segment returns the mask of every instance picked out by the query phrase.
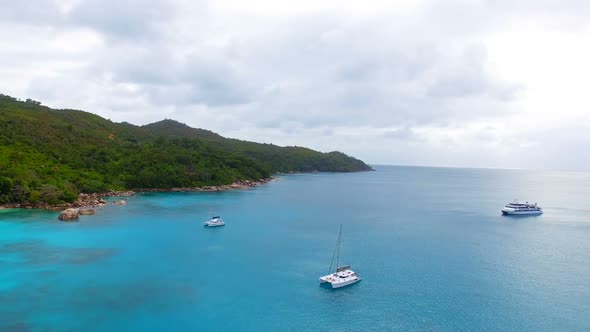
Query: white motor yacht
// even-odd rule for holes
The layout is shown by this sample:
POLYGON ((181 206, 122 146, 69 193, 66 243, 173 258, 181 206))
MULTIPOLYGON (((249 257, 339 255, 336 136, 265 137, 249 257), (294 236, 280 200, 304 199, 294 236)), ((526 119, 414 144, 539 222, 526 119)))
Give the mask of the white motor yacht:
POLYGON ((342 225, 341 225, 336 247, 330 266, 329 270, 332 270, 332 266, 335 258, 335 262, 336 272, 323 276, 319 278, 321 284, 329 283, 332 288, 340 288, 349 285, 353 284, 361 280, 361 278, 354 271, 350 269, 350 266, 339 266, 339 257, 341 238, 342 229, 342 225))
POLYGON ((533 204, 527 202, 523 203, 519 203, 516 199, 514 202, 508 204, 503 208, 501 210, 504 215, 538 215, 543 214, 542 208, 535 203, 533 204))
POLYGON ((204 226, 209 227, 214 227, 223 226, 225 225, 224 221, 219 217, 221 216, 215 216, 209 220, 205 222, 204 221, 204 226))

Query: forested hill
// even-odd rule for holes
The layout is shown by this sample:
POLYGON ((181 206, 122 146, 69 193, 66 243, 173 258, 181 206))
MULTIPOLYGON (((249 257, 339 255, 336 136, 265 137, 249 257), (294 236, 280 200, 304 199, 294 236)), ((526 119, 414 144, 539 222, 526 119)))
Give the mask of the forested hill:
POLYGON ((229 139, 207 130, 193 128, 173 120, 165 120, 141 127, 157 137, 196 139, 207 143, 210 147, 219 149, 233 154, 251 158, 268 166, 274 172, 344 172, 367 171, 372 169, 363 162, 339 152, 321 153, 304 147, 282 147, 271 144, 263 144, 233 139, 229 139))
POLYGON ((259 180, 277 172, 348 172, 371 170, 369 166, 361 161, 339 152, 323 153, 300 147, 281 147, 270 144, 262 144, 226 138, 207 130, 192 128, 172 120, 166 120, 144 126, 137 126, 127 123, 115 123, 90 113, 76 110, 54 110, 32 100, 20 101, 14 98, 0 94, 0 203, 47 203, 54 204, 73 201, 79 192, 99 192, 114 189, 196 187, 231 183, 240 180, 259 180))

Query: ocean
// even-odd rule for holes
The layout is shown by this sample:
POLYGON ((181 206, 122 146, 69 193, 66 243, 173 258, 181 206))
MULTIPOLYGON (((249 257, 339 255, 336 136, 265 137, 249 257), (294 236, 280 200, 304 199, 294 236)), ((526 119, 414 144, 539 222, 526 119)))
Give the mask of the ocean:
POLYGON ((0 209, 0 331, 371 331, 590 331, 590 173, 508 170, 375 166, 376 172, 285 175, 268 184, 253 189, 202 193, 148 193, 129 198, 127 206, 109 205, 75 223, 59 222, 55 211, 0 209), (336 291, 319 285, 318 278, 328 272, 341 223, 343 228, 340 263, 349 264, 364 280, 336 291), (500 209, 515 198, 538 203, 545 210, 542 216, 520 217, 501 216, 500 209), (227 226, 209 229, 202 224, 213 215, 221 215, 227 226))

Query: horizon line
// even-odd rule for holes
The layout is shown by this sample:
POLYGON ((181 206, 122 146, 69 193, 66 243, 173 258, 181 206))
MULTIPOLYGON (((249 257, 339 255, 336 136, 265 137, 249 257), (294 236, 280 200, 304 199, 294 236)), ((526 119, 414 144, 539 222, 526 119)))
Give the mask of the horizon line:
POLYGON ((427 168, 442 168, 465 169, 488 170, 500 170, 523 171, 534 171, 553 172, 590 173, 590 170, 572 169, 558 169, 526 168, 519 168, 497 167, 489 167, 467 166, 455 166, 433 165, 422 165, 400 164, 395 164, 373 163, 367 163, 370 167, 377 166, 402 167, 427 168))

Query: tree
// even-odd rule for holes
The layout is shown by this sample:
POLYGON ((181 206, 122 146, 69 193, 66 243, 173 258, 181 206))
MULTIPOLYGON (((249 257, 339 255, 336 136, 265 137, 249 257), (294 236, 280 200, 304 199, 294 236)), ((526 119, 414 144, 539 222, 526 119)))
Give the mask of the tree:
POLYGON ((51 204, 58 204, 64 194, 64 192, 53 185, 42 185, 39 190, 40 191, 40 195, 39 199, 43 202, 51 204))
POLYGON ((36 101, 32 99, 27 98, 25 101, 27 103, 33 104, 36 105, 41 105, 41 102, 37 101, 36 101))
POLYGON ((0 178, 0 194, 3 194, 5 195, 10 194, 13 186, 13 181, 9 178, 5 177, 1 177, 3 178, 0 178))

